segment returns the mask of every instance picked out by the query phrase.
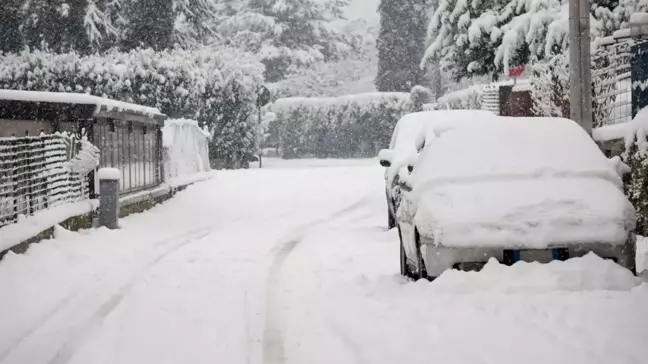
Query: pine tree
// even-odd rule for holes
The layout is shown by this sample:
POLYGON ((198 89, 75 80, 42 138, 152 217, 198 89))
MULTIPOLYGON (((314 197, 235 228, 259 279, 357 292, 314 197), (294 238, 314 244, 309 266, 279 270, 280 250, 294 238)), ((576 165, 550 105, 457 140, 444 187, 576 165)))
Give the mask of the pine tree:
POLYGON ((144 48, 152 48, 156 50, 166 49, 172 46, 172 39, 175 20, 175 16, 173 0, 135 0, 125 8, 125 20, 127 24, 123 42, 123 48, 127 49, 144 48))
POLYGON ((32 48, 40 48, 44 47, 57 52, 75 50, 81 52, 87 52, 91 47, 85 31, 84 22, 87 0, 34 0, 24 4, 21 10, 22 23, 21 27, 26 45, 32 48))
POLYGON ((117 0, 86 0, 87 4, 85 10, 84 25, 87 37, 91 47, 95 50, 109 48, 118 39, 119 31, 113 22, 117 12, 120 10, 120 2, 117 0))
POLYGON ((21 19, 20 16, 20 8, 23 2, 19 0, 3 0, 3 4, 0 8, 0 52, 18 52, 22 47, 22 38, 20 32, 21 19))
POLYGON ((423 56, 425 45, 425 38, 427 19, 427 12, 426 0, 382 0, 379 7, 381 18, 380 22, 381 26, 377 42, 378 54, 378 73, 375 80, 376 87, 380 91, 392 91, 409 92, 413 86, 420 84, 423 79, 424 72, 420 67, 420 61, 423 56))
POLYGON ((216 19, 219 15, 220 3, 213 0, 175 0, 174 8, 175 10, 175 23, 173 39, 175 44, 184 48, 212 43, 220 37, 215 30, 216 19))
MULTIPOLYGON (((438 64, 442 70, 451 74, 453 79, 458 80, 475 76, 489 75, 495 78, 504 73, 511 66, 537 62, 565 52, 568 46, 568 0, 538 0, 534 1, 520 0, 440 0, 440 4, 435 11, 430 23, 429 32, 430 43, 422 63, 428 65, 438 64)), ((614 31, 626 26, 631 13, 648 9, 648 0, 591 0, 592 30, 592 38, 611 36, 614 31)))

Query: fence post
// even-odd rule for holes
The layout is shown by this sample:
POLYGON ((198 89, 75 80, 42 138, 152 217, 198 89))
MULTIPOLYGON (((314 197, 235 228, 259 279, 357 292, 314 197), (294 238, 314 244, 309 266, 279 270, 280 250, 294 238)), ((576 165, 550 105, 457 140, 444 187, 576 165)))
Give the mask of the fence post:
POLYGON ((101 168, 98 173, 98 177, 100 181, 99 210, 99 226, 104 226, 110 229, 118 229, 119 198, 119 192, 121 175, 119 170, 114 168, 101 168))

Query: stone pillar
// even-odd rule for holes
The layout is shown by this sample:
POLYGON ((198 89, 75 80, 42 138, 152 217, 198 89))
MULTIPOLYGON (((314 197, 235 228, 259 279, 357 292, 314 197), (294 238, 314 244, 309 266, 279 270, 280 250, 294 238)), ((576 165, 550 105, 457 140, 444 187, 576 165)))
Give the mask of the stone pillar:
POLYGON ((101 168, 98 173, 98 177, 100 182, 99 191, 99 226, 104 226, 110 229, 118 229, 119 200, 121 174, 119 170, 114 168, 101 168))

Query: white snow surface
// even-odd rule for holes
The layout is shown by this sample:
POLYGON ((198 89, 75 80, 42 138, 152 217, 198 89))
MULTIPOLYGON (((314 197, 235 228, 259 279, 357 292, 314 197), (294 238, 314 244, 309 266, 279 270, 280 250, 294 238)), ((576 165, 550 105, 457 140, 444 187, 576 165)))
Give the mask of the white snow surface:
POLYGON ((119 169, 115 168, 100 168, 97 174, 99 180, 120 180, 121 178, 121 173, 119 169))
POLYGON ((648 23, 648 13, 644 12, 642 12, 632 13, 629 20, 630 24, 643 24, 648 23))
POLYGON ((607 159, 583 130, 572 120, 554 118, 501 118, 500 121, 483 124, 476 123, 469 128, 458 128, 447 132, 433 141, 425 148, 416 164, 412 175, 413 197, 417 206, 415 221, 421 233, 432 236, 437 244, 448 246, 497 246, 543 248, 556 244, 595 242, 623 243, 634 228, 636 220, 633 207, 622 192, 622 181, 615 165, 607 159))
POLYGON ((71 217, 89 213, 98 207, 98 201, 92 200, 67 203, 37 212, 31 216, 27 216, 16 223, 0 227, 0 251, 7 250, 24 241, 56 225, 61 223, 71 217))
POLYGON ((96 105, 98 111, 103 107, 110 111, 114 110, 119 111, 129 111, 147 115, 162 115, 158 109, 130 103, 104 98, 82 93, 60 92, 50 92, 28 91, 0 89, 0 99, 18 101, 50 102, 51 103, 62 103, 81 104, 96 105))
POLYGON ((220 172, 217 178, 193 186, 151 211, 121 219, 121 230, 96 229, 74 233, 58 228, 56 239, 32 246, 25 255, 8 254, 0 263, 0 363, 247 363, 378 364, 439 362, 453 364, 478 362, 504 364, 539 364, 642 363, 648 356, 648 286, 616 265, 593 256, 545 265, 520 263, 508 268, 491 261, 481 273, 447 272, 433 282, 411 282, 398 275, 398 232, 384 230, 384 187, 377 161, 327 161, 313 169, 303 161, 267 161, 282 168, 220 172))

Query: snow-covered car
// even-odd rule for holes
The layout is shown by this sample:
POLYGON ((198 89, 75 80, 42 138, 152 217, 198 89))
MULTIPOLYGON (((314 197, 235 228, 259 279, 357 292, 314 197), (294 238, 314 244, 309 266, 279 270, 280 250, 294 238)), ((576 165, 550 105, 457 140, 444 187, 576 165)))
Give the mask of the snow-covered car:
POLYGON ((399 173, 408 173, 407 168, 415 159, 419 149, 422 147, 420 138, 425 136, 427 130, 433 127, 455 128, 467 123, 478 121, 495 120, 497 116, 490 111, 468 110, 440 110, 436 111, 426 111, 408 114, 402 117, 395 126, 390 144, 389 149, 381 150, 378 157, 382 166, 386 167, 385 174, 385 185, 388 208, 387 214, 388 218, 388 225, 390 229, 395 227, 395 214, 400 203, 399 173))
POLYGON ((415 278, 436 278, 446 269, 478 270, 492 257, 507 265, 519 261, 538 261, 563 260, 593 252, 603 258, 610 259, 635 272, 635 210, 624 194, 619 161, 607 159, 584 130, 573 121, 559 118, 500 118, 494 123, 474 123, 468 127, 434 131, 415 163, 411 175, 400 181, 403 192, 397 220, 401 245, 401 274, 415 278))

